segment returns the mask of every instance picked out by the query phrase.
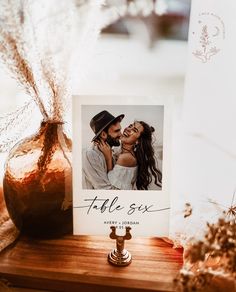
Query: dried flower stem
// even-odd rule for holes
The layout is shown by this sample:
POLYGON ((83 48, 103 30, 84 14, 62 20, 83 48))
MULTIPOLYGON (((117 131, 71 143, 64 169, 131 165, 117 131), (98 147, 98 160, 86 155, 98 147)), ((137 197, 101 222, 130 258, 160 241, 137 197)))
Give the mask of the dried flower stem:
POLYGON ((0 43, 0 53, 2 54, 2 58, 4 62, 7 66, 16 80, 21 84, 29 95, 34 99, 40 110, 44 118, 44 119, 48 119, 48 115, 42 102, 39 96, 39 92, 37 86, 35 82, 34 77, 32 70, 30 66, 27 62, 25 58, 22 57, 18 48, 17 42, 11 35, 7 34, 0 29, 0 33, 3 39, 3 43, 0 43))

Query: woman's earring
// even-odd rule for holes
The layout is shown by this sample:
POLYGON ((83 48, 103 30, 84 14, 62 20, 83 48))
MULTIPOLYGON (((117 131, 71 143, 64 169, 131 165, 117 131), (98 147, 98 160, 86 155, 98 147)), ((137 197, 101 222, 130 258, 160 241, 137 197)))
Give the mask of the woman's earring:
POLYGON ((134 152, 136 152, 138 144, 137 142, 134 146, 134 152))

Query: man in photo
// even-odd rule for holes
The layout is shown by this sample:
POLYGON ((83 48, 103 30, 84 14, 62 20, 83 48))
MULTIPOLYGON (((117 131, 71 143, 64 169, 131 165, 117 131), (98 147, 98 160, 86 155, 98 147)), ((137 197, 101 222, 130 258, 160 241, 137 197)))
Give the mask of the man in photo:
POLYGON ((124 117, 124 113, 116 117, 107 111, 104 110, 93 117, 90 122, 90 126, 93 131, 95 135, 92 140, 92 145, 87 149, 83 152, 83 156, 82 183, 83 189, 117 189, 110 182, 108 178, 107 171, 107 163, 104 154, 98 149, 97 142, 105 143, 108 144, 111 149, 115 146, 120 146, 121 131, 121 127, 120 123, 124 117))

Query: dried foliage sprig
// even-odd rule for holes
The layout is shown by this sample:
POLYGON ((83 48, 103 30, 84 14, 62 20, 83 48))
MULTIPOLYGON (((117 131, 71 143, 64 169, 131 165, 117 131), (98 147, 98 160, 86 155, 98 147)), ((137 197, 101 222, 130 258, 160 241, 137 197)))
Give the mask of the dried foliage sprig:
POLYGON ((222 279, 225 277, 230 278, 233 284, 236 283, 236 222, 235 218, 229 220, 225 212, 223 217, 219 219, 217 223, 211 224, 207 223, 207 230, 204 239, 192 244, 185 253, 185 259, 186 263, 175 281, 176 283, 176 290, 185 292, 192 291, 207 291, 212 284, 212 279, 216 277, 221 277, 222 279))
POLYGON ((190 249, 187 256, 191 263, 195 263, 199 261, 204 262, 209 254, 213 258, 220 257, 224 260, 220 267, 223 268, 226 273, 232 273, 236 276, 236 220, 229 220, 225 218, 220 218, 217 223, 213 224, 207 224, 208 229, 204 241, 200 241, 194 244, 190 249))

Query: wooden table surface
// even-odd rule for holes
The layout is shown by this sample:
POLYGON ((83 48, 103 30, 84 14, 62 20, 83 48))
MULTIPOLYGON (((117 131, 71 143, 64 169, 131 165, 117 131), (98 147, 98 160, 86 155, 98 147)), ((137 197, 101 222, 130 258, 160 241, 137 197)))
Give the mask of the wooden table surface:
POLYGON ((110 291, 114 292, 119 291, 173 291, 173 281, 182 265, 182 251, 173 249, 170 245, 161 239, 155 238, 136 238, 126 242, 125 248, 129 250, 132 255, 133 259, 132 263, 126 267, 117 267, 110 265, 107 261, 107 255, 111 249, 115 248, 115 241, 101 236, 74 236, 70 235, 60 239, 46 240, 39 240, 33 239, 23 236, 13 245, 9 247, 0 254, 0 278, 8 280, 13 286, 47 290, 52 291, 110 291))

